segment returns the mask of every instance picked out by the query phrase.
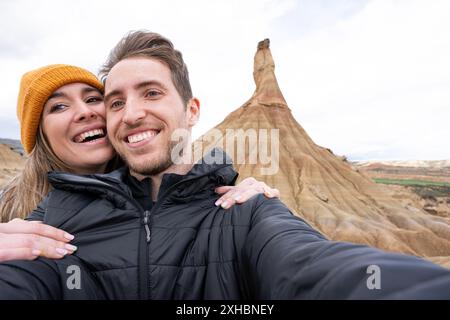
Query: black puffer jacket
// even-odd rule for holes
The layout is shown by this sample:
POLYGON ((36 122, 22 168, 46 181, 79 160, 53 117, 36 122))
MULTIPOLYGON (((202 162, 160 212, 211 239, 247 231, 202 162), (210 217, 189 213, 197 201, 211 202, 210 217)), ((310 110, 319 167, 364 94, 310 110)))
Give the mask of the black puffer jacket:
POLYGON ((418 258, 404 255, 392 254, 364 246, 329 241, 303 221, 295 216, 277 199, 268 199, 260 195, 243 204, 224 210, 213 205, 218 196, 213 192, 216 186, 233 183, 237 175, 230 164, 197 164, 187 175, 161 195, 151 211, 144 211, 132 196, 124 180, 127 174, 126 168, 109 174, 85 177, 61 173, 51 173, 49 177, 55 189, 44 202, 41 209, 45 210, 44 222, 63 229, 75 235, 74 244, 79 247, 75 254, 60 260, 39 259, 34 261, 16 261, 0 264, 0 298, 5 299, 216 299, 296 299, 357 298, 361 299, 384 298, 450 298, 450 271, 418 258), (74 265, 80 270, 81 285, 78 289, 68 286, 71 274, 67 268, 74 265), (373 264, 379 270, 379 286, 371 286, 373 275, 367 272, 373 264))

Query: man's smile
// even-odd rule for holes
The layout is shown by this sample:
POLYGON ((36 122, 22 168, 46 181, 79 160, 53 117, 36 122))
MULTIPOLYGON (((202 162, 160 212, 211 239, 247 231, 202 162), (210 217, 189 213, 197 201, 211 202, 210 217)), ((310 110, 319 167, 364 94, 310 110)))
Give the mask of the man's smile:
POLYGON ((126 144, 128 146, 133 148, 142 146, 154 140, 154 138, 162 131, 159 129, 150 129, 144 130, 140 129, 139 131, 135 131, 128 134, 123 140, 126 144))

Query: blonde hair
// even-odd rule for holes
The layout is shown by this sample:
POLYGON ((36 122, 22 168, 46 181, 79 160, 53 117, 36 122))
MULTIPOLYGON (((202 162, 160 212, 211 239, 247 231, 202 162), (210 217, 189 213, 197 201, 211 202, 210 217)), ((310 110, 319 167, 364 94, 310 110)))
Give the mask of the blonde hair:
MULTIPOLYGON (((51 171, 60 171, 64 172, 77 173, 74 169, 68 166, 56 156, 49 144, 42 130, 42 126, 40 124, 36 140, 36 144, 26 160, 25 165, 22 171, 8 182, 0 192, 0 222, 7 222, 15 218, 25 219, 48 194, 53 189, 48 180, 47 173, 51 171)), ((104 172, 110 172, 124 165, 123 160, 116 154, 108 163, 104 172)))
POLYGON ((15 218, 26 218, 48 194, 52 188, 48 180, 47 175, 48 171, 63 171, 70 172, 73 170, 63 163, 54 153, 50 147, 43 133, 41 125, 39 126, 36 143, 32 151, 27 158, 24 168, 21 173, 14 177, 11 181, 6 184, 0 197, 0 222, 7 222, 15 218))

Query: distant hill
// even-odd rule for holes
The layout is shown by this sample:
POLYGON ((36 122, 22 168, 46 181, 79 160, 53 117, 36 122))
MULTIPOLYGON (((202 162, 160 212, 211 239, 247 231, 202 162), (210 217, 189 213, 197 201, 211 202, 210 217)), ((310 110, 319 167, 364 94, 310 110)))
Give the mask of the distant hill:
POLYGON ((394 179, 398 180, 407 179, 420 180, 436 182, 450 182, 450 160, 418 160, 416 161, 358 161, 352 162, 353 165, 363 172, 367 174, 372 178, 383 179, 394 179))
POLYGON ((393 166, 398 167, 411 167, 434 168, 450 168, 450 160, 407 160, 405 161, 355 161, 353 162, 359 166, 375 166, 377 165, 381 166, 383 165, 393 167, 393 166))
MULTIPOLYGON (((0 143, 0 187, 21 171, 25 163, 25 158, 20 154, 20 148, 17 148, 17 144, 12 146, 8 144, 0 143), (19 149, 19 151, 14 150, 14 148, 19 149)), ((4 140, 9 140, 11 139, 1 139, 4 140)), ((16 140, 11 140, 13 142, 16 140)), ((23 153, 23 148, 21 152, 23 153)))
POLYGON ((20 140, 10 139, 4 138, 0 138, 0 144, 3 144, 9 146, 11 149, 12 150, 18 153, 23 156, 24 154, 24 150, 21 144, 20 140))
POLYGON ((418 160, 414 161, 365 161, 351 162, 354 166, 378 183, 386 186, 396 193, 394 196, 405 204, 423 208, 427 213, 444 217, 450 217, 450 160, 418 160))

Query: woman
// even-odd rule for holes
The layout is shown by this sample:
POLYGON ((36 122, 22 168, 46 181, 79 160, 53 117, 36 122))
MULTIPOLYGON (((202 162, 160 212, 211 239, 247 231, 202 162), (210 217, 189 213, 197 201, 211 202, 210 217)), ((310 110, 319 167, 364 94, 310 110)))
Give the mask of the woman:
MULTIPOLYGON (((47 176, 48 171, 64 171, 79 174, 91 174, 108 172, 117 168, 122 164, 108 140, 106 135, 105 112, 103 101, 103 86, 93 74, 81 68, 68 65, 50 65, 28 72, 23 76, 19 94, 17 114, 21 125, 21 142, 28 157, 23 171, 4 188, 0 201, 0 214, 1 222, 11 221, 7 223, 0 223, 0 261, 23 259, 31 260, 41 256, 58 259, 74 252, 77 248, 69 243, 75 237, 63 231, 44 224, 22 220, 44 199, 51 189, 47 176)), ((264 192, 267 197, 278 196, 278 190, 270 188, 252 178, 247 178, 236 187, 228 186, 217 188, 216 192, 224 195, 215 203, 227 209, 236 202, 243 203, 255 194, 264 192)))

